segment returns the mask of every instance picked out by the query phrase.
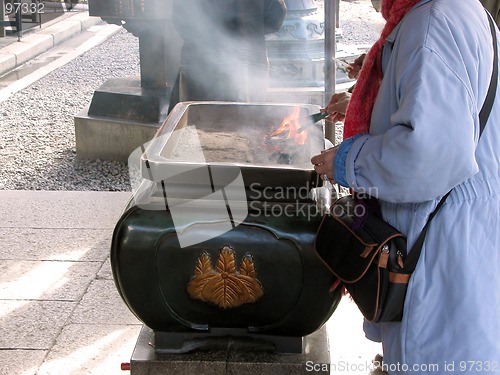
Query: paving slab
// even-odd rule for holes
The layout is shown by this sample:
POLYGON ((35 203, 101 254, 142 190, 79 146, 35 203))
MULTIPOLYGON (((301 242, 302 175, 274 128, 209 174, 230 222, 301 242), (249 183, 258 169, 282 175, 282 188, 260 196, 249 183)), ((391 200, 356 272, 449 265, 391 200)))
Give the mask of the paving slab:
POLYGON ((0 191, 0 227, 7 228, 38 228, 81 229, 113 229, 131 194, 127 192, 95 192, 49 191, 5 191, 0 191))
POLYGON ((70 324, 64 328, 46 359, 38 371, 37 375, 118 375, 128 374, 120 369, 121 363, 129 361, 132 352, 140 330, 141 325, 100 325, 90 324, 86 325, 70 324))
POLYGON ((14 54, 4 53, 0 52, 0 75, 2 74, 1 72, 6 72, 11 70, 15 68, 16 66, 16 57, 14 54))
POLYGON ((12 55, 16 58, 16 66, 23 64, 40 54, 46 51, 54 46, 54 40, 52 35, 42 34, 38 34, 29 35, 16 42, 14 42, 1 49, 1 54, 12 55))
POLYGON ((0 241, 2 248, 0 255, 0 349, 0 375, 43 374, 120 374, 120 362, 129 360, 141 325, 124 304, 114 285, 109 259, 109 251, 113 229, 131 194, 107 192, 53 192, 31 191, 0 191, 0 241), (70 324, 73 314, 76 321, 86 324, 70 324))
POLYGON ((34 350, 12 349, 4 350, 0 350, 0 375, 31 375, 35 374, 39 366, 42 364, 44 359, 48 352, 48 350, 34 350))
POLYGON ((66 40, 71 38, 82 31, 82 22, 79 20, 74 20, 72 16, 70 19, 65 20, 56 23, 40 31, 39 34, 48 35, 52 36, 53 40, 53 46, 61 43, 66 40))
POLYGON ((120 297, 113 280, 94 280, 89 287, 86 293, 76 308, 70 319, 71 323, 86 324, 140 324, 140 322, 131 312, 120 297))
POLYGON ((9 260, 5 261, 0 261, 0 300, 29 300, 76 301, 82 298, 101 266, 99 262, 42 261, 9 260))
POLYGON ((48 228, 19 228, 15 227, 5 228, 1 228, 2 224, 0 222, 0 243, 4 243, 0 257, 1 259, 10 260, 41 260, 64 261, 96 261, 103 262, 108 256, 111 243, 112 232, 112 228, 100 229, 70 229, 48 228))
POLYGON ((113 280, 113 277, 111 267, 110 259, 108 258, 102 265, 97 275, 97 279, 108 280, 113 280))
POLYGON ((63 301, 13 300, 0 300, 0 325, 2 333, 0 336, 0 349, 20 349, 43 350, 50 350, 76 305, 76 302, 63 301))
POLYGON ((90 16, 89 15, 88 11, 82 11, 84 12, 79 12, 72 16, 71 15, 71 20, 74 21, 79 21, 81 24, 81 29, 84 30, 89 28, 97 24, 98 24, 102 23, 102 19, 100 17, 90 16))

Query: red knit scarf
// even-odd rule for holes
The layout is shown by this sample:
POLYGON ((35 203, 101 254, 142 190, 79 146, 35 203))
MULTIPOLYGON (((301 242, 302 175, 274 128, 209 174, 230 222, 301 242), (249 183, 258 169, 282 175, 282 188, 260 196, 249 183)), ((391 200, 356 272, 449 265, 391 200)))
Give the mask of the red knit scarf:
POLYGON ((351 137, 360 133, 365 133, 369 130, 371 115, 382 77, 381 56, 383 46, 387 37, 410 9, 421 0, 382 0, 381 7, 381 12, 386 22, 379 39, 370 49, 365 58, 347 109, 344 125, 344 139, 351 137))

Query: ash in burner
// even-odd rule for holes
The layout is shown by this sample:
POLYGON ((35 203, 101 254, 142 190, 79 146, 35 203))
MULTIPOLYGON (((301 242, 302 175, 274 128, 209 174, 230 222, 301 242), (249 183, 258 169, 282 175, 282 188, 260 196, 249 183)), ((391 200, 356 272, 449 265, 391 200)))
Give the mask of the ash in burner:
POLYGON ((221 131, 217 129, 200 129, 193 126, 189 126, 180 130, 182 133, 172 155, 168 158, 177 161, 204 162, 228 162, 232 163, 270 165, 282 164, 292 165, 309 161, 305 145, 295 145, 282 139, 277 142, 270 143, 266 141, 266 130, 248 129, 241 132, 235 132, 221 131))
POLYGON ((198 129, 194 126, 189 126, 177 131, 182 133, 172 155, 168 158, 178 161, 205 162, 226 162, 249 163, 253 162, 252 154, 249 140, 245 137, 237 133, 231 133, 218 131, 209 129, 202 130, 198 129))
POLYGON ((271 154, 271 160, 275 161, 275 163, 280 164, 295 165, 307 162, 306 153, 307 146, 294 143, 294 142, 287 138, 282 136, 276 136, 270 137, 267 135, 264 140, 264 143, 271 154))
POLYGON ((278 153, 278 158, 277 160, 278 164, 291 164, 292 160, 292 156, 290 154, 286 153, 278 153))

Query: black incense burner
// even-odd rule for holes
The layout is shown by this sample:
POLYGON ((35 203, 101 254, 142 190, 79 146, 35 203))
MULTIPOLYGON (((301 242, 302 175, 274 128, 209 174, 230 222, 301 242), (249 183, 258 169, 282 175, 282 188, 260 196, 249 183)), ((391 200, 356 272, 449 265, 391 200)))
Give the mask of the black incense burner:
POLYGON ((143 153, 140 160, 140 178, 133 196, 115 228, 111 250, 111 260, 115 283, 123 299, 132 312, 155 332, 155 349, 160 353, 188 351, 194 347, 191 343, 212 337, 227 336, 240 336, 271 341, 278 352, 301 352, 304 348, 304 338, 322 326, 334 311, 340 299, 339 291, 329 292, 332 276, 315 254, 313 247, 314 238, 323 214, 310 198, 309 191, 322 182, 310 165, 310 157, 325 148, 321 127, 307 127, 293 143, 293 158, 284 164, 274 148, 270 150, 265 141, 286 116, 295 111, 301 117, 317 112, 317 106, 267 103, 190 102, 177 105, 143 153))

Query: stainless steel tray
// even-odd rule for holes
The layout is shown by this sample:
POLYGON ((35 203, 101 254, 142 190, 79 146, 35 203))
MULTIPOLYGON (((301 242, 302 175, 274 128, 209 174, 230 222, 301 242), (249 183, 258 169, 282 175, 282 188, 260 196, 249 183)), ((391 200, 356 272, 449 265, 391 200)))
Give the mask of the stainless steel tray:
MULTIPOLYGON (((183 140, 183 135, 187 134, 186 129, 192 126, 202 130, 215 129, 236 135, 251 131, 255 134, 261 134, 263 138, 269 131, 278 127, 285 116, 289 115, 298 105, 301 118, 319 111, 318 105, 283 103, 244 103, 222 102, 184 102, 176 106, 147 147, 141 158, 141 173, 143 178, 157 182, 168 179, 170 184, 178 184, 186 188, 206 179, 193 177, 209 166, 207 173, 220 177, 213 180, 214 186, 226 184, 240 170, 246 186, 275 187, 297 187, 304 186, 313 187, 317 185, 318 178, 311 165, 310 158, 324 149, 324 134, 322 124, 306 128, 307 140, 300 150, 302 154, 299 163, 291 164, 281 164, 276 160, 254 162, 223 160, 203 160, 199 153, 203 151, 203 143, 180 156, 175 155, 176 149, 183 140)), ((255 153, 262 153, 259 149, 255 153)))

